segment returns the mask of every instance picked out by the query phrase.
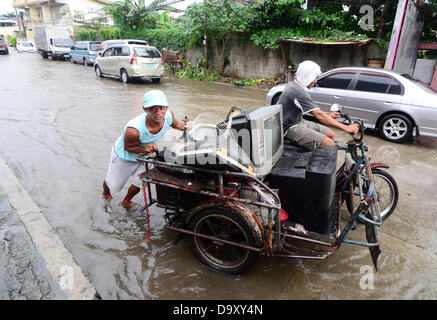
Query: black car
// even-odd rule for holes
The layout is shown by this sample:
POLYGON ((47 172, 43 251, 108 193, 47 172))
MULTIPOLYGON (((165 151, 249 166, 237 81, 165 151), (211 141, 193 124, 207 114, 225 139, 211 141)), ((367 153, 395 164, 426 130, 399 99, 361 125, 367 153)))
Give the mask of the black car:
POLYGON ((0 53, 3 54, 9 54, 9 52, 7 44, 5 39, 4 38, 0 38, 0 53))

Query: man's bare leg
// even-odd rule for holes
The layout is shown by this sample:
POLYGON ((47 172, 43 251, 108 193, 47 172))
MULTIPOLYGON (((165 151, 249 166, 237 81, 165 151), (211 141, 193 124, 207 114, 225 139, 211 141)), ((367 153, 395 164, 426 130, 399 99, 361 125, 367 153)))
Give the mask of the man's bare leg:
POLYGON ((136 206, 137 205, 136 203, 131 201, 133 197, 137 194, 138 194, 141 189, 133 185, 132 184, 129 188, 126 196, 121 203, 121 206, 125 208, 131 208, 136 206))
POLYGON ((327 137, 332 139, 332 141, 335 137, 335 132, 331 130, 328 130, 326 134, 327 137))
POLYGON ((103 185, 103 198, 107 201, 111 201, 113 198, 110 192, 110 190, 106 182, 106 180, 104 180, 103 185))
POLYGON ((327 136, 323 141, 322 144, 324 146, 334 147, 335 145, 335 144, 334 140, 327 136))

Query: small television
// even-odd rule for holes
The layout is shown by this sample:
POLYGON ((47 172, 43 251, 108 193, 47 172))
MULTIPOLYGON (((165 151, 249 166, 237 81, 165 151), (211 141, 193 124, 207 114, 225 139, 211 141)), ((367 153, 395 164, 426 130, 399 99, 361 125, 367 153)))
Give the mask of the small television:
POLYGON ((262 107, 246 112, 241 113, 228 120, 231 124, 236 139, 243 150, 249 155, 254 167, 254 171, 257 176, 263 177, 269 174, 282 155, 284 149, 282 105, 272 105, 262 107))

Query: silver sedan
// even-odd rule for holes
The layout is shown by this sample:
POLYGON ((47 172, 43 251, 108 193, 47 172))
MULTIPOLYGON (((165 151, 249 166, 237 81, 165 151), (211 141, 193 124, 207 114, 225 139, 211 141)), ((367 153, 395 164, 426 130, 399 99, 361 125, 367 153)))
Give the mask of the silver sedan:
MULTIPOLYGON (((437 137, 437 92, 428 85, 412 78, 408 75, 382 69, 364 68, 347 68, 334 69, 324 73, 320 76, 316 85, 311 89, 306 89, 316 104, 324 111, 328 111, 332 104, 337 103, 343 106, 343 111, 353 119, 362 120, 366 127, 377 130, 384 139, 394 142, 403 142, 412 138, 413 134, 433 137, 437 137)), ((276 104, 286 84, 274 86, 268 93, 266 99, 267 105, 276 104)))

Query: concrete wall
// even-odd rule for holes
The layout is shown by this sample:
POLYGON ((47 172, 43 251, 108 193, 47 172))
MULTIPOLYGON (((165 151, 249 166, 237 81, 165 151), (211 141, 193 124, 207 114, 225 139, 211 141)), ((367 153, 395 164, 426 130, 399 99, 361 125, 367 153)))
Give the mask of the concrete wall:
MULTIPOLYGON (((368 58, 385 58, 385 54, 380 51, 376 43, 372 43, 358 47, 357 45, 331 45, 309 44, 300 44, 290 43, 284 47, 286 57, 296 66, 301 62, 307 60, 312 60, 318 63, 324 72, 337 67, 356 66, 366 66, 368 58)), ((235 78, 275 78, 280 76, 284 70, 284 64, 281 50, 267 50, 250 42, 243 46, 236 40, 230 43, 225 53, 225 56, 228 62, 224 69, 225 75, 235 78)), ((197 58, 203 57, 204 48, 193 48, 187 54, 187 58, 192 64, 196 63, 197 58)), ((217 62, 212 48, 208 48, 208 58, 212 67, 217 69, 217 62)))

